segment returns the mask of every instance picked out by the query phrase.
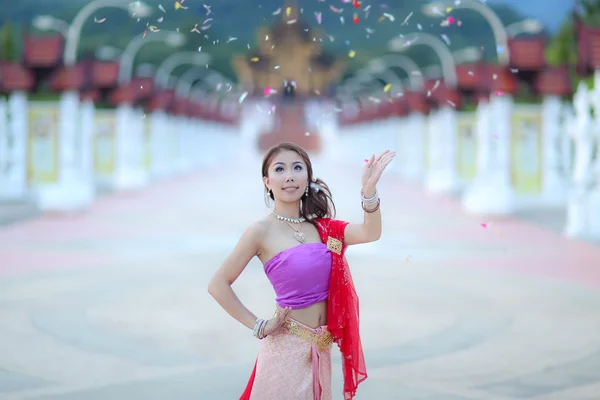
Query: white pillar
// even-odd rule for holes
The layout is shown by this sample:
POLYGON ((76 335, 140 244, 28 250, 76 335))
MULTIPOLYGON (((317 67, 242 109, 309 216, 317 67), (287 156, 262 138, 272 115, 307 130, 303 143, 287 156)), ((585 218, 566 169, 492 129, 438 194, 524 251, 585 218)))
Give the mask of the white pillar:
POLYGON ((59 157, 59 167, 57 181, 52 183, 42 183, 36 184, 35 191, 39 208, 44 211, 72 211, 85 208, 91 205, 95 196, 94 181, 87 178, 82 168, 81 158, 77 155, 82 149, 79 95, 77 91, 67 91, 62 93, 59 106, 59 130, 58 135, 59 157))
POLYGON ((511 214, 515 208, 515 201, 510 179, 510 152, 511 118, 513 103, 512 97, 508 95, 493 97, 489 105, 482 101, 478 106, 476 131, 477 139, 477 176, 462 198, 463 207, 471 213, 504 215, 511 214), (492 138, 491 126, 496 136, 492 138))
POLYGON ((573 106, 575 113, 571 115, 566 123, 569 134, 574 139, 574 151, 572 184, 568 194, 567 211, 567 222, 563 232, 569 237, 587 237, 589 233, 589 218, 590 192, 593 144, 592 123, 590 112, 590 97, 587 86, 584 82, 580 82, 573 99, 573 106))
POLYGON ((456 153, 456 142, 458 135, 458 124, 456 112, 453 108, 447 105, 443 105, 433 116, 434 120, 429 129, 429 169, 427 175, 426 186, 429 191, 433 193, 453 194, 459 191, 460 186, 457 172, 456 153))
POLYGON ((0 200, 25 200, 28 196, 27 167, 27 147, 28 125, 28 107, 27 94, 21 90, 13 93, 9 96, 8 106, 4 98, 0 98, 0 200))
POLYGON ((556 96, 544 96, 542 103, 542 153, 543 157, 542 182, 542 203, 547 206, 560 206, 565 204, 568 186, 565 177, 561 173, 561 162, 560 158, 561 146, 561 141, 560 122, 562 105, 560 97, 556 96))
POLYGON ((95 108, 93 102, 89 100, 87 100, 81 104, 80 122, 81 126, 81 131, 79 135, 79 143, 78 147, 80 150, 78 150, 82 173, 86 181, 93 182, 95 179, 93 158, 94 154, 93 144, 93 140, 95 133, 95 108))
MULTIPOLYGON (((589 234, 593 239, 600 239, 600 117, 598 114, 600 111, 600 101, 594 101, 594 111, 596 116, 595 121, 596 123, 593 130, 593 144, 595 155, 595 159, 591 168, 591 174, 592 186, 589 198, 588 208, 589 234)), ((596 70, 594 74, 594 87, 592 90, 596 99, 600 99, 600 70, 596 70)))
POLYGON ((427 117, 423 114, 413 112, 408 116, 404 144, 406 147, 406 152, 405 171, 404 176, 413 181, 420 182, 423 178, 426 172, 425 155, 426 138, 428 126, 427 121, 427 117))
POLYGON ((142 188, 148 184, 148 175, 145 170, 143 163, 143 154, 144 144, 143 127, 141 124, 141 119, 143 115, 140 110, 134 109, 131 104, 123 103, 116 108, 116 142, 115 169, 111 184, 113 189, 118 190, 129 190, 142 188))

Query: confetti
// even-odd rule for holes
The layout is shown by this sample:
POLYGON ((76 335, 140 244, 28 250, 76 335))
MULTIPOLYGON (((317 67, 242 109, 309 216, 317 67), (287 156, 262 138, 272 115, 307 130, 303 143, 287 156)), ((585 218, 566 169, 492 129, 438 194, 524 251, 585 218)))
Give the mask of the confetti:
POLYGON ((357 53, 353 50, 350 50, 348 54, 348 55, 350 58, 354 58, 356 54, 357 53))
POLYGON ((310 136, 310 132, 305 132, 305 136, 310 136))
POLYGON ((277 90, 268 87, 263 89, 265 90, 263 91, 265 96, 269 96, 277 93, 277 90))
POLYGON ((383 13, 383 16, 387 18, 392 22, 396 21, 395 20, 395 17, 391 14, 387 13, 383 13))
POLYGON ((449 100, 447 100, 447 103, 453 107, 454 109, 456 106, 456 104, 449 100))
POLYGON ((448 46, 452 45, 451 44, 450 39, 444 34, 442 34, 441 37, 448 46))
POLYGON ((148 26, 148 29, 152 32, 159 32, 160 30, 155 26, 148 26))
POLYGON ((291 7, 287 7, 286 10, 286 17, 289 17, 291 14, 292 9, 291 7))
POLYGON ((242 103, 247 96, 248 94, 248 92, 245 92, 239 97, 238 102, 239 104, 243 104, 242 103))
POLYGON ((355 8, 359 8, 361 7, 361 3, 357 0, 353 0, 353 5, 355 8))
POLYGON ((474 73, 472 71, 468 71, 468 75, 473 76, 474 76, 474 73))
POLYGON ((199 46, 198 51, 201 52, 202 50, 202 46, 199 46))
POLYGON ((280 14, 281 12, 281 8, 279 8, 274 12, 271 14, 275 16, 280 14))
POLYGON ((200 30, 199 32, 197 25, 199 24, 195 24, 193 28, 190 32, 195 32, 199 34, 201 34, 200 30))
POLYGON ((417 24, 417 28, 421 31, 422 31, 422 25, 421 24, 417 24))
POLYGON ((353 22, 354 24, 358 24, 360 20, 359 19, 358 15, 355 13, 353 18, 353 22))
POLYGON ((259 57, 254 57, 250 59, 252 62, 257 62, 259 61, 259 57))
POLYGON ((455 22, 455 18, 451 16, 449 16, 447 20, 449 24, 454 24, 455 22))
POLYGON ((487 224, 485 223, 481 223, 481 225, 483 228, 487 228, 487 224))
POLYGON ((318 24, 320 25, 322 22, 322 13, 320 12, 315 12, 314 14, 318 24))
POLYGON ((330 8, 333 12, 338 13, 338 14, 343 12, 343 10, 341 9, 339 9, 331 5, 330 4, 330 8))
POLYGON ((207 12, 206 16, 210 15, 211 13, 211 7, 213 6, 209 6, 205 4, 203 4, 204 9, 205 8, 207 12))
POLYGON ((286 24, 290 25, 296 23, 297 21, 296 19, 292 19, 286 22, 288 23, 286 24))
POLYGON ((157 19, 157 22, 162 23, 164 19, 164 17, 161 17, 157 19))
POLYGON ((496 96, 503 96, 504 94, 505 93, 501 91, 497 91, 495 92, 496 96))
POLYGON ((509 70, 513 73, 517 73, 520 71, 517 69, 511 69, 509 70))
POLYGON ((237 37, 229 37, 227 41, 225 42, 228 43, 229 43, 233 41, 237 40, 237 37))
POLYGON ((343 16, 340 16, 340 20, 341 24, 345 24, 345 20, 343 16))
POLYGON ((159 3, 158 7, 162 12, 166 13, 166 11, 162 5, 160 4, 159 3))
POLYGON ((367 34, 372 34, 376 31, 375 30, 368 28, 364 29, 366 30, 367 34))
POLYGON ((389 92, 392 86, 392 85, 388 83, 388 84, 385 85, 384 90, 385 93, 389 92))
POLYGON ((106 18, 98 19, 97 20, 94 16, 94 22, 97 23, 102 23, 106 21, 106 18))
POLYGON ((174 4, 174 6, 175 10, 182 9, 187 9, 188 7, 183 6, 181 2, 177 1, 174 4))
POLYGON ((410 18, 412 17, 413 13, 412 11, 405 19, 402 23, 401 26, 403 25, 407 25, 410 18))

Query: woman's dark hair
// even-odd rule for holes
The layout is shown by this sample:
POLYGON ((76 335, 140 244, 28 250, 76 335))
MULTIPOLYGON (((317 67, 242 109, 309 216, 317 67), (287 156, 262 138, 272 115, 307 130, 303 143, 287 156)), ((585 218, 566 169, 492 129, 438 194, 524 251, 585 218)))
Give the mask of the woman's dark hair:
MULTIPOLYGON (((308 195, 304 194, 301 199, 301 216, 305 217, 308 221, 318 218, 335 218, 336 210, 332 198, 331 192, 328 186, 321 179, 313 178, 312 164, 306 151, 294 143, 284 142, 270 148, 264 156, 262 164, 262 177, 268 177, 268 167, 276 156, 283 151, 291 151, 295 152, 301 157, 307 168, 309 191, 308 195)), ((265 194, 272 200, 274 200, 273 194, 268 189, 265 184, 265 194)), ((267 203, 267 196, 265 200, 267 203)))

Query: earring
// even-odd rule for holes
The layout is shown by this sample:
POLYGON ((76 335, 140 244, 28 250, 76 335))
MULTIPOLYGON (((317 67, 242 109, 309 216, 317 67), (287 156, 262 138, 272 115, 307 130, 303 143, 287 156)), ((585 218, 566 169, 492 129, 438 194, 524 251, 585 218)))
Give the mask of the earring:
POLYGON ((268 194, 271 196, 273 196, 273 193, 271 189, 269 187, 268 192, 268 194))
POLYGON ((307 185, 305 191, 305 195, 308 196, 309 192, 309 185, 307 185))

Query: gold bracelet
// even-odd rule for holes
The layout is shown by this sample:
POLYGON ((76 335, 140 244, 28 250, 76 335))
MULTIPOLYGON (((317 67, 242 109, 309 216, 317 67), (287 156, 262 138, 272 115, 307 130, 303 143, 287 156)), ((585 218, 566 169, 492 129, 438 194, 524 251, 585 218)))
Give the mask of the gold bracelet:
POLYGON ((380 205, 380 199, 378 199, 376 205, 374 209, 370 210, 365 208, 365 207, 364 203, 361 203, 362 208, 364 212, 369 213, 373 213, 377 211, 379 209, 380 205))

